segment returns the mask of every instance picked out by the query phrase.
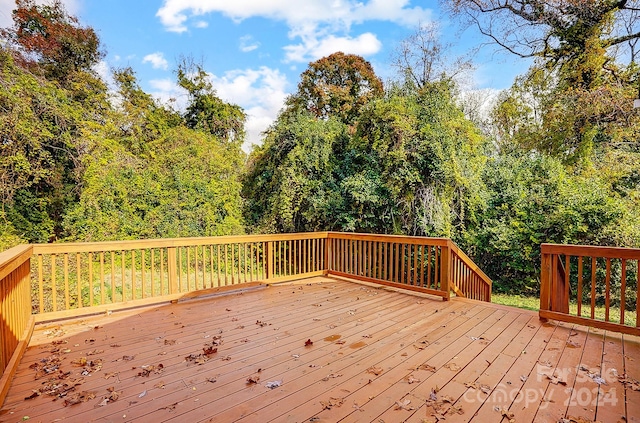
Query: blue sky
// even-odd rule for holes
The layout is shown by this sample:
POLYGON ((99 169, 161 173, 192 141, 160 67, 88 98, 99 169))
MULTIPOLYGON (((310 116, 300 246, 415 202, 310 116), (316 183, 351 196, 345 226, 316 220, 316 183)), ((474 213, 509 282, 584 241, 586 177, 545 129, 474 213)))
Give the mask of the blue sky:
MULTIPOLYGON (((106 78, 112 68, 131 67, 135 72, 143 89, 165 101, 173 97, 179 105, 184 103, 185 95, 176 85, 174 71, 181 57, 191 57, 210 73, 212 82, 220 98, 243 107, 248 116, 248 137, 246 150, 250 144, 260 142, 260 134, 275 118, 287 94, 295 91, 299 76, 306 68, 309 62, 337 51, 361 55, 371 62, 377 74, 384 80, 395 77, 389 62, 395 47, 421 24, 437 22, 441 29, 443 41, 453 43, 454 55, 463 54, 487 40, 470 30, 460 33, 460 28, 438 10, 438 1, 392 0, 62 0, 68 11, 96 30, 107 54, 99 70, 106 78)), ((529 63, 515 57, 496 52, 495 47, 484 47, 472 59, 475 65, 471 87, 488 92, 509 87, 515 76, 525 71, 529 63)), ((0 0, 0 23, 2 27, 9 26, 14 0, 0 0)))

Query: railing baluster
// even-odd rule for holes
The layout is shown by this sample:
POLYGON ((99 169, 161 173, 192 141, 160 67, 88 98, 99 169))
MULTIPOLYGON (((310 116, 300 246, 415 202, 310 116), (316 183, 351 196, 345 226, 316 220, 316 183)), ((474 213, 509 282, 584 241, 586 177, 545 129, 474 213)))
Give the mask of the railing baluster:
POLYGON ((625 318, 626 294, 626 266, 627 264, 625 259, 622 259, 621 264, 621 283, 620 314, 620 324, 624 324, 625 318))

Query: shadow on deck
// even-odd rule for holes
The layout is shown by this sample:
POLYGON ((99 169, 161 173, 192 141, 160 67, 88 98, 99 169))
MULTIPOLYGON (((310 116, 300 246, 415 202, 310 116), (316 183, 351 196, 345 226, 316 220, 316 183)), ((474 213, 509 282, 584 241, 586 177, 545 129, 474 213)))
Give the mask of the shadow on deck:
POLYGON ((320 277, 287 284, 257 287, 199 299, 37 326, 0 413, 0 421, 155 422, 236 422, 363 422, 367 421, 448 422, 550 422, 566 421, 640 422, 640 364, 640 341, 637 337, 564 323, 541 323, 535 312, 458 298, 446 302, 426 295, 333 278, 320 277))

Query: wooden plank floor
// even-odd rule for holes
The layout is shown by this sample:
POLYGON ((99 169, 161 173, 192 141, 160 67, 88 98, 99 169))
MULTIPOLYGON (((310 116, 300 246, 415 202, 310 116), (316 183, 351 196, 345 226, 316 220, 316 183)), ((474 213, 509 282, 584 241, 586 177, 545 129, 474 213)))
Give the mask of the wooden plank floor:
POLYGON ((618 379, 626 374, 628 381, 640 379, 640 339, 568 324, 541 323, 534 312, 462 299, 446 302, 427 296, 330 278, 315 278, 291 284, 257 288, 200 299, 37 327, 0 414, 0 422, 131 422, 440 422, 559 422, 640 422, 640 391, 618 379))

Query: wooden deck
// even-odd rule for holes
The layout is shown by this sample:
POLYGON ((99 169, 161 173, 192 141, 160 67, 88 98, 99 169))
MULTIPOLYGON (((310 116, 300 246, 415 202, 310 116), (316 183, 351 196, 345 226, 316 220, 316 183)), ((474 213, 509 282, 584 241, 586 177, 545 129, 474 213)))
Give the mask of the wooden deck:
POLYGON ((291 284, 256 288, 208 298, 38 326, 21 362, 0 415, 1 422, 97 421, 102 422, 237 422, 435 422, 446 418, 446 422, 557 422, 564 418, 572 422, 640 422, 640 357, 639 338, 566 324, 540 323, 537 313, 465 299, 440 300, 420 294, 327 278, 314 278, 291 284))

